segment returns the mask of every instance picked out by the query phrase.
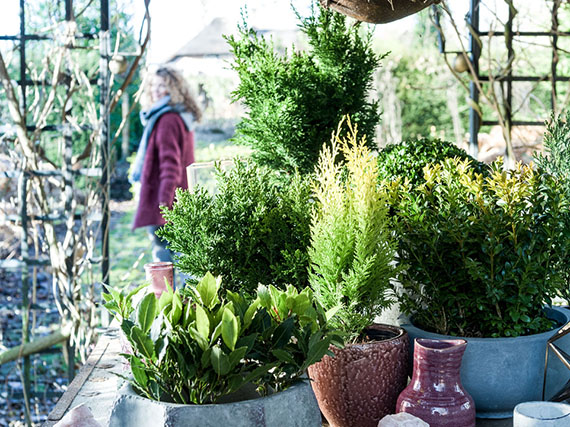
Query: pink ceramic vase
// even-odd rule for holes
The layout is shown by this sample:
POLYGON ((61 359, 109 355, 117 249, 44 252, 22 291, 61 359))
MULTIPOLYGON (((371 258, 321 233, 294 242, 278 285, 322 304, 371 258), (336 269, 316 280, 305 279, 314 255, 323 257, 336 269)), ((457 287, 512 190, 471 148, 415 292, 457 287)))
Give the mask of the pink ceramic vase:
POLYGON ((475 427, 475 407, 473 399, 463 388, 460 378, 460 370, 463 354, 468 343, 463 339, 451 340, 437 340, 416 338, 415 342, 413 372, 412 380, 403 392, 399 395, 396 408, 396 412, 407 412, 425 421, 432 427, 475 427))
POLYGON ((156 297, 159 298, 163 292, 167 290, 165 280, 167 280, 170 287, 173 289, 173 266, 172 262, 152 262, 144 265, 146 276, 146 280, 150 282, 150 286, 156 297))

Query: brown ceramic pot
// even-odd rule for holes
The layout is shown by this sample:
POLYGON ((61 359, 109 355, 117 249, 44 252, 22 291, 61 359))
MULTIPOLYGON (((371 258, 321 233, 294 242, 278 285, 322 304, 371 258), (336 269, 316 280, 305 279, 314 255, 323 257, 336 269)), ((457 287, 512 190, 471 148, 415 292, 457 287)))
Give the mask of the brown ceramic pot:
POLYGON ((439 1, 440 0, 343 0, 319 0, 323 6, 331 8, 343 14, 361 21, 378 24, 379 23, 385 23, 397 20, 418 12, 427 7, 439 1))
POLYGON ((308 372, 320 409, 332 427, 376 427, 380 419, 395 412, 397 397, 406 386, 409 360, 409 340, 406 331, 394 326, 375 324, 370 327, 371 335, 387 336, 386 339, 358 344, 347 345, 344 349, 332 348, 335 357, 326 356, 319 362, 309 367, 308 372))

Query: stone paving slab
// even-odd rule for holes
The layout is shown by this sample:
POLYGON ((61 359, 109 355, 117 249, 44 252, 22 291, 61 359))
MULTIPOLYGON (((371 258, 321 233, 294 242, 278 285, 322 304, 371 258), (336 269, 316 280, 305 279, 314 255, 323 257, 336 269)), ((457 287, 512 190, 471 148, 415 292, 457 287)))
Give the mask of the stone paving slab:
POLYGON ((94 416, 95 420, 103 426, 107 426, 112 406, 123 380, 115 374, 125 375, 123 368, 123 359, 119 354, 121 350, 118 335, 118 329, 107 329, 104 333, 100 334, 97 344, 86 364, 81 369, 56 406, 48 416, 48 420, 41 427, 51 427, 56 423, 71 409, 83 403, 90 409, 94 416), (75 381, 82 376, 89 367, 89 363, 94 353, 96 358, 98 350, 100 354, 93 369, 88 374, 84 382, 75 388, 72 387, 75 381))

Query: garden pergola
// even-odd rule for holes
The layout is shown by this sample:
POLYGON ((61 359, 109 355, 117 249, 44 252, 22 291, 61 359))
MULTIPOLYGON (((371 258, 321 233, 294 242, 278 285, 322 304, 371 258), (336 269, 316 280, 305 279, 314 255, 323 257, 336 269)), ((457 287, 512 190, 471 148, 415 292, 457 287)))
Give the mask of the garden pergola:
MULTIPOLYGON (((480 18, 481 0, 470 0, 470 9, 465 21, 469 29, 469 55, 472 66, 472 80, 469 84, 471 104, 469 110, 470 154, 476 158, 478 151, 478 134, 481 126, 503 125, 509 140, 513 126, 544 126, 544 120, 515 120, 513 109, 513 83, 520 82, 533 82, 550 81, 551 87, 551 109, 556 111, 557 83, 570 81, 570 76, 562 76, 558 74, 559 55, 560 51, 558 41, 560 37, 569 37, 570 33, 559 31, 559 22, 558 15, 562 0, 553 0, 551 10, 551 26, 550 31, 513 31, 515 12, 514 7, 508 1, 509 7, 508 18, 503 31, 480 30, 480 18), (550 74, 541 76, 521 75, 515 75, 512 64, 516 54, 513 44, 514 37, 549 37, 552 50, 550 74), (503 101, 504 115, 504 124, 497 120, 486 120, 473 106, 478 105, 480 96, 480 85, 482 83, 495 82, 506 85, 506 95, 503 101), (508 55, 508 63, 500 75, 493 76, 481 74, 479 63, 481 56, 482 39, 491 37, 503 37, 508 55)), ((434 13, 437 27, 439 28, 439 13, 436 6, 432 6, 434 13)), ((446 50, 440 33, 440 49, 442 53, 446 50)))

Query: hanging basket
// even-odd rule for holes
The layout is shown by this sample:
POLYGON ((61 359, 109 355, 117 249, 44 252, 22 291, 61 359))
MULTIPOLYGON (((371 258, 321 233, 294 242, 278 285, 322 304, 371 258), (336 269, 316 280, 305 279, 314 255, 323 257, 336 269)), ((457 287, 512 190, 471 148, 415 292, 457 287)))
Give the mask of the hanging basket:
POLYGON ((416 13, 433 4, 439 2, 439 0, 320 0, 321 5, 329 7, 341 13, 361 21, 377 24, 380 23, 386 23, 397 20, 416 13))

